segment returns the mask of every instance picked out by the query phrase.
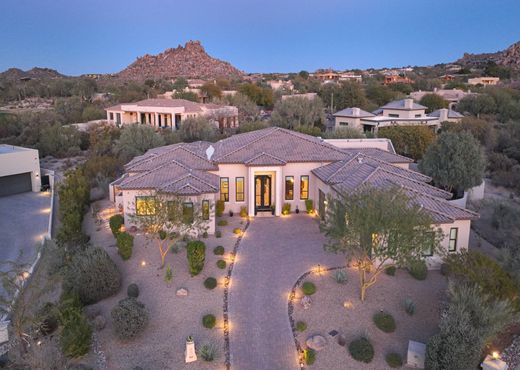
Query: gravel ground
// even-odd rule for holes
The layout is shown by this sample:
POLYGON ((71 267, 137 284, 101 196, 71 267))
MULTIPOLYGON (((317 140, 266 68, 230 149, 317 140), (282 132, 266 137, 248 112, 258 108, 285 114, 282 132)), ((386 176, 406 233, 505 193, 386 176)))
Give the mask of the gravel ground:
POLYGON ((301 290, 297 289, 297 297, 295 301, 293 318, 295 322, 302 321, 307 323, 307 330, 297 334, 298 341, 304 348, 306 339, 312 335, 319 334, 327 338, 328 344, 322 351, 317 352, 316 363, 310 368, 317 370, 343 369, 348 370, 381 370, 389 368, 384 358, 388 352, 398 352, 406 362, 408 339, 425 343, 430 336, 436 333, 439 319, 439 304, 447 285, 446 279, 437 271, 430 271, 426 280, 422 281, 416 280, 405 271, 398 270, 394 277, 381 273, 377 283, 368 290, 365 302, 359 301, 359 287, 357 270, 347 269, 348 283, 339 285, 333 278, 333 272, 322 273, 318 275, 314 273, 301 282, 310 281, 315 283, 317 291, 312 297, 312 306, 305 311, 300 304, 301 290), (348 343, 360 336, 367 336, 373 345, 375 353, 373 361, 368 364, 358 362, 352 358, 348 352, 348 343), (392 313, 396 323, 396 331, 392 333, 383 333, 373 323, 372 316, 381 310, 392 313), (411 317, 404 311, 403 302, 409 296, 416 305, 416 313, 411 317), (334 329, 345 336, 347 345, 343 347, 337 344, 337 336, 333 338, 328 333, 334 329), (349 310, 343 306, 346 300, 353 305, 349 310))
MULTIPOLYGON (((213 248, 218 245, 224 246, 226 250, 225 260, 235 243, 236 237, 231 231, 236 227, 243 227, 242 220, 237 216, 231 218, 225 217, 229 222, 229 226, 221 227, 222 238, 209 237, 203 240, 206 244, 206 264, 202 273, 194 278, 189 276, 185 249, 177 254, 169 253, 165 263, 172 265, 173 279, 169 285, 164 280, 165 269, 159 270, 160 256, 156 246, 148 243, 142 235, 136 235, 132 257, 127 261, 122 260, 113 246, 115 242, 106 222, 98 226, 90 214, 85 221, 85 231, 91 235, 93 244, 103 247, 109 252, 122 271, 123 280, 122 289, 118 294, 95 305, 107 320, 107 327, 98 334, 99 348, 107 358, 106 369, 132 370, 137 365, 146 370, 165 369, 220 369, 224 367, 223 313, 223 279, 227 270, 216 268, 216 261, 222 257, 213 255, 213 248), (126 287, 131 283, 138 283, 140 290, 139 300, 145 303, 150 313, 150 323, 140 337, 123 343, 114 336, 111 325, 110 311, 119 300, 126 297, 126 287), (217 345, 219 349, 218 359, 211 363, 206 363, 201 360, 190 364, 184 364, 185 337, 193 335, 197 347, 206 342, 211 342, 217 345), (204 328, 201 323, 202 315, 213 313, 217 318, 217 326, 211 330, 204 328), (203 281, 208 277, 216 277, 219 283, 216 289, 209 291, 203 285, 203 281), (176 297, 176 290, 181 287, 189 290, 188 297, 176 297), (146 261, 146 266, 141 266, 142 261, 146 261)), ((99 214, 102 220, 108 219, 113 212, 110 201, 98 202, 101 210, 99 214)))

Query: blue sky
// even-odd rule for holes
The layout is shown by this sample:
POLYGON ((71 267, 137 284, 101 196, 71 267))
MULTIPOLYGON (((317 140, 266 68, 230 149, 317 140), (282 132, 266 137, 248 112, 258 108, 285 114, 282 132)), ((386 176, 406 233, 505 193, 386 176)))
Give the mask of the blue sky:
POLYGON ((306 0, 146 0, 0 0, 0 71, 14 66, 24 69, 40 66, 54 68, 65 74, 100 73, 117 72, 145 53, 154 54, 192 39, 200 40, 210 55, 226 60, 247 72, 284 72, 333 67, 337 69, 416 65, 426 65, 457 60, 465 52, 490 52, 503 49, 520 39, 520 0, 514 0, 306 0))

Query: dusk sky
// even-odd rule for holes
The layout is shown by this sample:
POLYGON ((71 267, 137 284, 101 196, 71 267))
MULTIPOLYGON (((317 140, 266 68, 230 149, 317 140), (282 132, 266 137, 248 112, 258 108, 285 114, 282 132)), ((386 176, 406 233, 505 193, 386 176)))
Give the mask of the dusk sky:
POLYGON ((319 1, 299 0, 196 0, 182 1, 150 0, 144 1, 124 0, 0 0, 0 71, 12 67, 29 69, 35 66, 54 68, 64 74, 77 75, 84 73, 111 73, 119 71, 143 54, 155 54, 190 40, 200 40, 210 55, 230 62, 238 68, 247 72, 286 72, 331 67, 337 69, 416 65, 428 65, 456 60, 465 52, 475 53, 502 50, 520 39, 520 0, 514 0, 323 0, 319 1))

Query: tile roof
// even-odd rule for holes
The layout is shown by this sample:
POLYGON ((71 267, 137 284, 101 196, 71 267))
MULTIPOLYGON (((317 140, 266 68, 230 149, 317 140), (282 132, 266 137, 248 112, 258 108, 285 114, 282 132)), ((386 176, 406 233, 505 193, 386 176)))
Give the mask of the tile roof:
POLYGON ((346 153, 351 154, 361 153, 366 155, 372 157, 382 160, 389 163, 413 163, 414 161, 413 159, 387 151, 377 148, 349 148, 345 149, 341 149, 346 153))
MULTIPOLYGON (((452 118, 454 119, 459 118, 463 118, 464 116, 460 113, 451 109, 449 109, 448 112, 448 118, 452 118)), ((436 110, 428 114, 428 116, 433 117, 440 118, 441 112, 440 108, 439 110, 436 110)))
POLYGON ((333 116, 344 117, 372 117, 375 115, 374 114, 358 108, 357 109, 351 108, 347 108, 342 110, 341 110, 333 114, 333 116))
MULTIPOLYGON (((405 109, 407 110, 411 108, 405 108, 405 100, 407 99, 402 99, 400 100, 392 101, 381 107, 379 108, 382 109, 405 109)), ((419 110, 426 109, 428 108, 424 106, 413 102, 411 110, 419 110)), ((373 113, 376 114, 378 113, 373 113)))

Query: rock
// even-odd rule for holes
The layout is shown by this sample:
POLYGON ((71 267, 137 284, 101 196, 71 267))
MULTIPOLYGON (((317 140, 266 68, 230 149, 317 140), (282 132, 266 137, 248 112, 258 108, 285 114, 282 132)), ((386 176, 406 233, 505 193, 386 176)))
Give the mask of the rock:
POLYGON ((94 326, 97 331, 100 331, 104 329, 106 325, 106 320, 103 315, 99 315, 95 317, 94 322, 94 326))
POLYGON ((323 349, 327 345, 327 341, 323 336, 319 335, 315 335, 310 337, 306 340, 306 346, 316 351, 319 351, 323 349))
POLYGON ((346 340, 345 336, 341 335, 339 335, 337 339, 338 344, 341 346, 345 346, 346 344, 346 340))
POLYGON ((304 296, 301 300, 301 302, 300 302, 303 308, 306 310, 311 307, 312 302, 312 298, 311 300, 310 296, 304 296))
POLYGON ((84 312, 87 318, 91 320, 93 320, 98 316, 101 314, 100 308, 98 306, 90 305, 92 306, 87 306, 84 308, 84 312))
POLYGON ((185 288, 179 288, 176 292, 176 296, 188 296, 188 290, 185 288))

